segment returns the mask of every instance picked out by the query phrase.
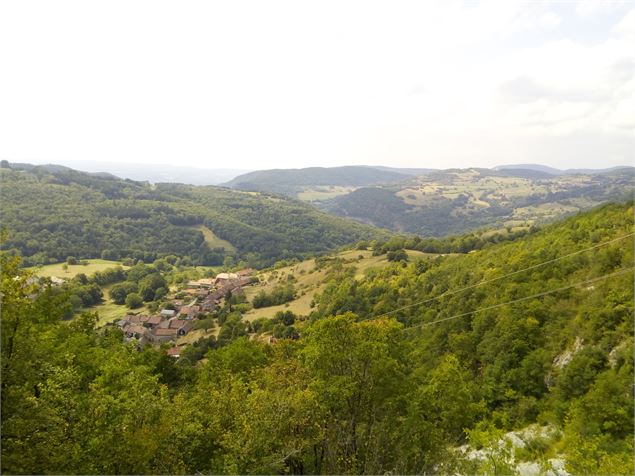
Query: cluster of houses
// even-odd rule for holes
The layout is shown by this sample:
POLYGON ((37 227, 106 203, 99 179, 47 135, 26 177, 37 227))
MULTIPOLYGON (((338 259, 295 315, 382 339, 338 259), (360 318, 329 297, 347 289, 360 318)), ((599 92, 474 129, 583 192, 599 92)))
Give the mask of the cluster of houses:
MULTIPOLYGON (((174 299, 170 301, 170 305, 161 310, 159 314, 150 316, 144 315, 128 315, 116 323, 122 330, 127 340, 136 340, 140 346, 148 344, 159 344, 176 341, 178 337, 187 335, 192 329, 195 321, 202 316, 215 310, 226 295, 242 292, 242 287, 253 283, 254 269, 245 269, 235 273, 220 273, 214 278, 206 278, 188 282, 186 288, 179 293, 189 297, 185 299, 174 299)), ((169 355, 178 358, 180 354, 179 347, 174 347, 168 350, 169 355)))

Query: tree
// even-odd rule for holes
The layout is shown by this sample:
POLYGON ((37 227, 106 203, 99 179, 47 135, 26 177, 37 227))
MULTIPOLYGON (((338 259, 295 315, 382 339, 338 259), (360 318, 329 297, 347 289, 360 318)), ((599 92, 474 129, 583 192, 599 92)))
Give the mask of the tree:
POLYGON ((125 282, 123 283, 114 284, 109 291, 109 295, 113 301, 117 304, 121 305, 126 302, 126 297, 131 293, 137 293, 137 284, 130 282, 125 282))
POLYGON ((320 453, 324 455, 317 463, 316 472, 337 473, 380 473, 389 471, 396 466, 399 455, 398 447, 391 443, 392 433, 386 430, 396 416, 391 410, 395 402, 400 399, 404 392, 402 371, 405 357, 400 341, 400 325, 392 320, 377 320, 357 323, 355 314, 348 313, 318 321, 306 330, 306 345, 301 354, 301 361, 313 380, 311 387, 324 406, 327 416, 323 424, 325 436, 320 453))
POLYGON ((135 309, 141 307, 143 304, 143 300, 141 296, 139 294, 135 293, 132 293, 128 294, 125 300, 126 306, 131 309, 135 309))
POLYGON ((401 261, 406 261, 408 260, 408 256, 404 249, 399 249, 397 250, 389 251, 387 254, 387 260, 392 262, 401 261))
POLYGON ((153 273, 149 274, 140 280, 139 285, 139 293, 146 302, 152 301, 155 297, 156 291, 161 288, 166 288, 167 284, 165 280, 160 273, 153 273))
POLYGON ((166 296, 168 292, 166 288, 164 287, 160 287, 155 291, 154 300, 157 301, 161 299, 166 296))
POLYGON ((223 267, 227 269, 231 269, 234 265, 234 258, 231 256, 226 256, 223 261, 223 267))
POLYGON ((103 250, 101 254, 101 258, 104 260, 117 261, 120 257, 116 250, 106 249, 104 250, 103 250))
POLYGON ((480 395, 480 389, 468 371, 461 367, 459 360, 455 356, 446 355, 441 362, 426 377, 425 382, 418 390, 412 401, 416 406, 421 418, 426 422, 430 422, 445 433, 447 439, 457 444, 463 443, 465 435, 464 429, 472 427, 479 417, 486 412, 485 404, 480 395))
POLYGON ((294 324, 295 323, 296 315, 292 311, 288 310, 284 311, 279 311, 275 314, 273 319, 276 321, 282 322, 285 326, 290 326, 294 324))

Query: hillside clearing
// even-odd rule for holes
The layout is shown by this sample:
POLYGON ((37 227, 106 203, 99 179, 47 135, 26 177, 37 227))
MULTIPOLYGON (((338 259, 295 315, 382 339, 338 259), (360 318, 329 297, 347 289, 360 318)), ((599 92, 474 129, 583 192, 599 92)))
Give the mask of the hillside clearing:
POLYGON ((235 246, 228 241, 222 239, 215 235, 213 231, 203 225, 199 225, 191 227, 191 228, 199 231, 203 234, 205 242, 211 249, 216 248, 222 248, 228 252, 236 252, 235 246))
POLYGON ((332 199, 338 196, 347 194, 357 189, 359 187, 331 186, 316 186, 314 187, 305 187, 302 191, 297 193, 297 198, 304 201, 316 201, 332 199))
POLYGON ((88 276, 98 271, 103 271, 106 269, 121 266, 125 269, 130 268, 127 266, 123 266, 120 262, 98 259, 84 260, 89 263, 85 265, 80 264, 74 265, 68 265, 66 271, 64 268, 65 263, 59 263, 37 267, 31 267, 26 269, 34 272, 38 277, 56 277, 70 279, 81 273, 85 274, 88 276))
MULTIPOLYGON (((331 270, 329 265, 317 270, 315 260, 311 259, 289 266, 261 273, 258 275, 262 284, 244 289, 247 299, 251 302, 260 291, 270 292, 278 285, 285 283, 289 280, 294 282, 297 298, 285 304, 253 309, 244 314, 243 319, 247 321, 252 321, 262 318, 271 318, 279 311, 289 310, 300 316, 307 315, 311 312, 311 303, 316 293, 322 291, 326 284, 326 279, 331 270)), ((355 279, 363 279, 366 271, 372 268, 381 268, 389 265, 386 255, 372 256, 372 251, 364 250, 348 250, 334 256, 341 259, 345 268, 356 267, 355 279)), ((434 257, 439 255, 412 250, 406 251, 410 259, 425 257, 434 257)))
POLYGON ((117 321, 121 319, 128 314, 151 314, 146 305, 136 309, 130 309, 125 305, 119 305, 113 302, 109 295, 109 291, 113 285, 107 285, 101 287, 103 294, 103 303, 84 309, 85 312, 97 312, 99 316, 95 327, 101 327, 109 323, 117 321))

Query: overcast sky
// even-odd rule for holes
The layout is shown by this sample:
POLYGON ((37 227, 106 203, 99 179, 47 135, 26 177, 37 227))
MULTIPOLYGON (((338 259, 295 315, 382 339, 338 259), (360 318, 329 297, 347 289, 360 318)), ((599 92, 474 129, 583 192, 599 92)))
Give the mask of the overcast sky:
POLYGON ((635 9, 633 2, 491 2, 419 1, 413 2, 279 1, 53 1, 5 0, 0 3, 0 159, 41 163, 71 160, 179 164, 210 168, 263 168, 369 164, 444 168, 533 162, 559 167, 602 167, 633 164, 635 115, 634 91, 635 9))

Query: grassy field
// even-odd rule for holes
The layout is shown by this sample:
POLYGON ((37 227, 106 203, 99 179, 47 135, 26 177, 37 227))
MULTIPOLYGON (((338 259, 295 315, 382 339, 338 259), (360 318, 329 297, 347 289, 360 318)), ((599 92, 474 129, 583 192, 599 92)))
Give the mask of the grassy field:
POLYGON ((297 194, 297 198, 304 201, 316 201, 325 200, 349 193, 355 190, 358 187, 329 186, 317 186, 315 187, 308 187, 297 194))
POLYGON ((210 248, 222 248, 229 252, 235 252, 236 248, 228 241, 222 239, 217 236, 209 229, 202 225, 192 227, 192 228, 202 232, 204 236, 205 241, 210 248))
POLYGON ((406 188, 399 191, 395 194, 404 199, 405 203, 416 206, 423 206, 438 198, 455 199, 461 195, 468 195, 470 203, 480 207, 489 207, 488 203, 480 199, 483 193, 490 192, 488 196, 503 202, 513 197, 523 197, 535 193, 543 194, 552 191, 558 191, 562 189, 561 185, 554 181, 539 184, 527 179, 516 177, 484 177, 473 171, 464 171, 452 174, 452 179, 438 183, 430 179, 423 178, 416 186, 406 188))
POLYGON ((120 262, 97 259, 86 260, 89 264, 85 265, 78 264, 76 265, 69 265, 67 270, 62 269, 66 263, 60 263, 37 267, 27 268, 32 271, 34 271, 39 277, 51 277, 55 276, 61 278, 72 278, 78 274, 83 273, 87 275, 90 275, 98 271, 100 271, 117 266, 121 266, 120 262))
POLYGON ((101 327, 111 322, 119 320, 129 313, 140 314, 150 314, 150 312, 145 305, 142 307, 132 310, 128 309, 125 305, 119 305, 114 303, 109 296, 109 290, 113 285, 102 286, 103 300, 102 304, 84 310, 91 312, 97 312, 99 317, 97 323, 97 327, 101 327))
MULTIPOLYGON (((316 293, 320 292, 324 287, 329 268, 316 269, 314 260, 307 260, 300 263, 275 270, 258 274, 261 281, 260 285, 249 287, 244 290, 249 301, 252 301, 254 296, 263 290, 268 293, 277 285, 287 282, 288 276, 293 276, 297 299, 282 305, 254 309, 244 314, 243 319, 247 321, 251 321, 261 318, 272 318, 278 311, 289 310, 298 315, 308 315, 311 311, 311 303, 316 293)), ((355 279, 363 279, 365 271, 372 268, 387 266, 389 263, 385 255, 379 256, 373 256, 371 251, 350 250, 340 253, 336 256, 346 261, 344 267, 356 267, 355 279)), ((408 257, 412 259, 422 257, 433 257, 437 255, 411 250, 407 250, 408 257)))
POLYGON ((216 325, 213 329, 208 330, 200 329, 190 331, 187 335, 178 337, 176 343, 176 345, 192 344, 202 338, 208 337, 212 336, 217 337, 220 332, 220 326, 216 325))
POLYGON ((129 313, 150 315, 151 314, 146 306, 131 310, 124 305, 117 305, 109 299, 106 292, 104 292, 104 302, 101 304, 85 310, 92 312, 97 312, 99 316, 97 327, 101 327, 108 323, 118 320, 122 318, 129 313))
MULTIPOLYGON (((543 195, 571 190, 590 185, 593 179, 589 176, 582 175, 563 178, 551 178, 537 181, 520 177, 492 176, 483 176, 473 169, 456 172, 448 173, 441 179, 437 179, 433 176, 420 177, 415 180, 407 187, 397 191, 396 195, 402 198, 406 204, 417 206, 428 206, 440 199, 455 199, 461 195, 468 196, 466 207, 486 208, 491 205, 480 197, 496 200, 497 204, 510 205, 514 199, 534 194, 543 195)), ((557 204, 553 207, 519 209, 518 215, 527 216, 534 218, 550 217, 554 213, 566 213, 568 208, 575 210, 582 207, 594 206, 595 202, 587 200, 583 203, 576 203, 571 207, 560 207, 566 210, 556 210, 557 204)))
MULTIPOLYGON (((113 302, 106 298, 104 303, 87 310, 92 312, 93 311, 97 311, 99 318, 97 323, 97 327, 101 327, 108 323, 122 319, 128 312, 127 306, 114 304, 113 302)), ((138 310, 133 311, 137 312, 138 310)))

